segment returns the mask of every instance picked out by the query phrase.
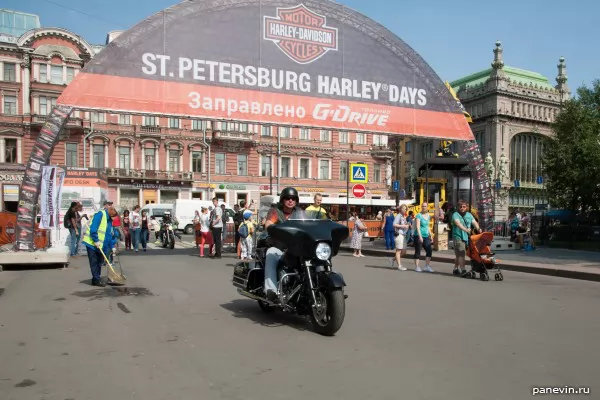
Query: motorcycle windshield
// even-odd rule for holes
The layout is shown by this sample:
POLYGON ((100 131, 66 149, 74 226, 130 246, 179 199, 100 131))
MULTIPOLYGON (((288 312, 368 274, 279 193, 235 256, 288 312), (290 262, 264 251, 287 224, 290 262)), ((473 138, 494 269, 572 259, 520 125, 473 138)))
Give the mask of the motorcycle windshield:
POLYGON ((287 247, 288 251, 297 256, 312 256, 316 244, 320 242, 327 242, 331 245, 333 255, 336 255, 342 242, 349 236, 349 231, 347 227, 338 223, 329 220, 315 219, 310 219, 301 214, 296 216, 292 215, 286 222, 269 226, 268 233, 272 238, 282 243, 287 247))

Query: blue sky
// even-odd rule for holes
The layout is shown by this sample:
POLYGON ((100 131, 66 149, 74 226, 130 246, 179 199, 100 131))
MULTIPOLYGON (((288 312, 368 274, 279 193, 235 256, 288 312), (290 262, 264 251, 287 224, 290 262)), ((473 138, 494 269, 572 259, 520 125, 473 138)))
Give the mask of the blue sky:
MULTIPOLYGON (((535 71, 547 76, 552 84, 556 83, 558 57, 565 56, 570 87, 573 91, 584 83, 588 85, 595 79, 600 79, 600 34, 598 30, 598 17, 600 13, 600 0, 580 0, 568 2, 564 0, 507 0, 497 3, 489 1, 481 2, 462 0, 450 1, 442 0, 343 0, 340 2, 364 14, 385 26, 411 46, 433 67, 443 80, 453 80, 489 67, 492 60, 495 40, 501 40, 503 44, 505 65, 535 71)), ((130 27, 141 20, 177 2, 171 0, 3 0, 0 7, 38 14, 43 26, 56 26, 65 28, 83 37, 92 44, 104 44, 108 31, 130 27), (69 8, 93 15, 93 17, 74 11, 69 8)))

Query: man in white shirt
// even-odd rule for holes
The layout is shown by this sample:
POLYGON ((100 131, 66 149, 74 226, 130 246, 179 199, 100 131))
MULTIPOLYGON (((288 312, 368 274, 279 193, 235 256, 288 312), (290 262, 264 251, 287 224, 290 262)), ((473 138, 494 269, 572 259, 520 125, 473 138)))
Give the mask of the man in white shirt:
POLYGON ((218 198, 214 197, 212 200, 214 208, 211 214, 210 220, 210 224, 214 242, 215 248, 215 255, 210 257, 221 259, 221 254, 223 222, 222 218, 223 214, 222 208, 218 206, 218 198))

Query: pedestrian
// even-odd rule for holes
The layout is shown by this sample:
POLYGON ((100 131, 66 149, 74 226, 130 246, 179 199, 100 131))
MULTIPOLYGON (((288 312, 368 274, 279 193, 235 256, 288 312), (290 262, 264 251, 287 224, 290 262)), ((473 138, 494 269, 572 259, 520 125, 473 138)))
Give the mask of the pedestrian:
POLYGON ((361 253, 363 233, 367 230, 366 224, 364 225, 363 221, 359 218, 357 212, 352 212, 352 217, 354 222, 354 226, 353 231, 351 242, 351 246, 354 250, 353 257, 366 257, 361 253))
POLYGON ((214 197, 212 200, 214 209, 211 214, 210 221, 211 232, 212 232, 215 251, 214 256, 212 255, 209 257, 214 258, 221 258, 221 245, 223 226, 223 215, 221 207, 218 206, 218 198, 214 197))
POLYGON ((118 251, 120 240, 124 239, 124 235, 122 227, 122 222, 120 216, 117 214, 112 220, 113 228, 115 235, 117 239, 117 249, 118 251))
POLYGON ((194 232, 196 248, 199 249, 200 244, 201 240, 201 230, 200 217, 200 213, 197 209, 195 212, 194 217, 192 223, 194 228, 194 232))
POLYGON ((244 222, 240 225, 240 229, 241 228, 245 227, 246 233, 246 237, 240 236, 241 250, 241 259, 247 261, 252 260, 253 238, 254 230, 254 225, 252 221, 251 222, 252 212, 249 210, 245 210, 243 214, 244 222))
POLYGON ((138 252, 138 246, 140 242, 141 221, 141 217, 139 213, 140 209, 140 205, 136 205, 133 209, 131 216, 131 224, 130 230, 132 238, 132 242, 133 246, 135 252, 138 252))
POLYGON ((406 217, 407 221, 407 222, 411 227, 407 233, 408 238, 407 245, 408 246, 414 246, 413 226, 414 222, 414 214, 412 210, 408 212, 408 216, 406 217))
POLYGON ((381 228, 384 234, 385 242, 386 246, 386 250, 393 250, 395 246, 395 238, 394 234, 396 230, 395 231, 394 224, 395 218, 393 214, 391 209, 388 209, 385 214, 381 228))
POLYGON ((151 216, 150 219, 151 230, 154 232, 155 242, 155 244, 159 244, 159 240, 160 226, 159 222, 157 221, 155 216, 151 216))
POLYGON ((423 272, 419 266, 419 262, 421 253, 421 248, 424 248, 426 252, 426 256, 425 271, 433 273, 434 271, 430 265, 432 254, 432 246, 430 228, 430 223, 431 217, 428 211, 428 203, 424 202, 421 206, 421 212, 415 216, 415 222, 414 236, 415 248, 415 253, 414 257, 415 261, 415 272, 423 272))
POLYGON ((70 236, 70 243, 69 247, 70 251, 70 257, 77 257, 78 237, 80 234, 80 230, 78 229, 77 218, 77 202, 73 201, 64 216, 64 227, 68 228, 70 236))
POLYGON ((395 246, 395 258, 398 270, 406 271, 408 269, 404 267, 403 268, 401 258, 406 254, 407 246, 407 242, 408 234, 410 230, 410 225, 407 221, 406 217, 407 207, 406 205, 401 205, 393 223, 393 227, 395 228, 394 234, 395 238, 394 240, 395 246))
POLYGON ((147 248, 147 244, 149 239, 149 220, 147 216, 147 212, 148 211, 145 210, 141 211, 141 223, 140 238, 143 251, 146 252, 147 248))
POLYGON ((86 247, 92 278, 91 285, 96 286, 103 287, 107 285, 101 278, 101 267, 105 261, 104 256, 108 257, 114 251, 116 251, 116 241, 112 226, 112 219, 117 213, 113 206, 109 206, 98 211, 93 217, 87 233, 82 241, 86 247))
POLYGON ((213 245, 212 235, 210 231, 210 219, 208 214, 208 210, 206 207, 202 207, 200 217, 199 216, 200 222, 200 229, 201 239, 199 249, 200 247, 200 257, 204 257, 204 246, 207 244, 209 247, 209 255, 212 255, 213 245))
POLYGON ((479 230, 479 226, 472 214, 468 210, 468 206, 465 200, 459 200, 458 205, 458 210, 452 215, 453 235, 453 244, 455 255, 455 267, 453 271, 453 275, 463 275, 467 272, 465 266, 466 249, 468 246, 469 239, 472 232, 472 228, 479 230))
POLYGON ((131 236, 130 223, 131 225, 130 211, 126 209, 123 213, 123 217, 121 222, 124 233, 124 238, 126 250, 131 250, 131 236))
POLYGON ((241 250, 240 241, 239 228, 244 221, 243 215, 245 206, 245 201, 241 200, 240 205, 236 204, 234 206, 234 214, 233 218, 234 226, 235 243, 234 243, 238 258, 241 258, 241 250), (241 205, 241 210, 240 208, 241 205))

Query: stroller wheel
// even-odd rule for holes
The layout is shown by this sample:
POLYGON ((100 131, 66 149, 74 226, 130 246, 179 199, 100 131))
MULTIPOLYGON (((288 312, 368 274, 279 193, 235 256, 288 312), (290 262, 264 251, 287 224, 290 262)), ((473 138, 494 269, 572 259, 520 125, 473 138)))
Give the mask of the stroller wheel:
POLYGON ((499 281, 500 279, 499 275, 497 272, 495 275, 495 281, 499 281))
POLYGON ((486 273, 481 273, 480 275, 480 279, 483 281, 488 281, 489 279, 489 275, 486 273))
POLYGON ((503 281, 503 274, 501 273, 497 274, 499 275, 499 281, 503 281))
POLYGON ((472 279, 476 279, 477 277, 477 275, 475 271, 471 271, 470 274, 470 278, 472 279))

